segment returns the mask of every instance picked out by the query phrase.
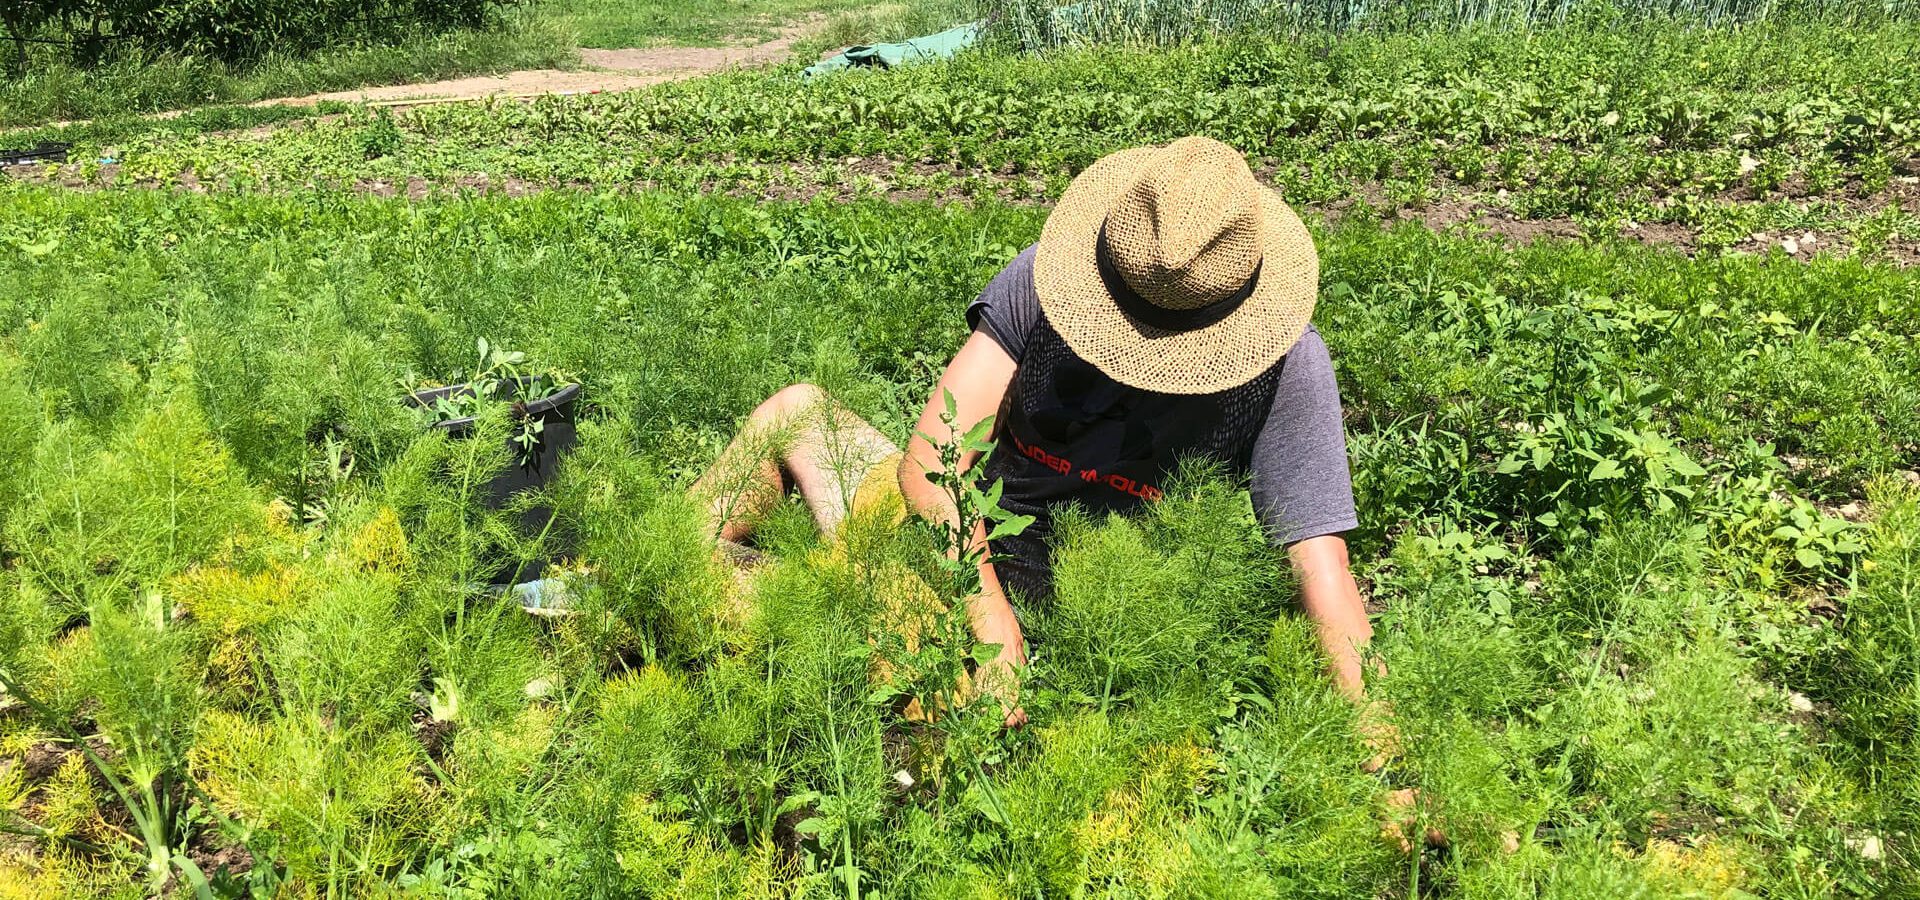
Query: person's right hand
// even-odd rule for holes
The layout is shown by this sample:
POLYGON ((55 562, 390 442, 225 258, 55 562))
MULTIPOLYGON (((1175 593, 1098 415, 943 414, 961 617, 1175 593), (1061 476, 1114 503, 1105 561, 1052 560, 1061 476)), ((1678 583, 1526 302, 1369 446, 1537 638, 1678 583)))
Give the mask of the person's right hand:
POLYGON ((1029 718, 1019 703, 1020 679, 1018 669, 1026 663, 1017 650, 1003 650, 994 660, 983 667, 979 673, 981 692, 995 699, 999 704, 1004 714, 1003 727, 1012 729, 1024 726, 1029 718))
POLYGON ((1442 829, 1432 824, 1420 827, 1422 817, 1420 808, 1426 799, 1417 789, 1403 788, 1386 793, 1384 800, 1386 815, 1381 824, 1381 835, 1403 854, 1412 854, 1415 849, 1414 840, 1424 840, 1426 847, 1440 848, 1448 846, 1448 838, 1442 829))
MULTIPOLYGON (((1418 827, 1421 803, 1425 799, 1418 789, 1403 788, 1390 791, 1383 797, 1386 815, 1381 824, 1381 834, 1404 854, 1413 852, 1415 839, 1423 839, 1428 847, 1443 847, 1447 845, 1447 837, 1441 829, 1431 824, 1422 829, 1418 827)), ((1359 737, 1372 754, 1360 767, 1369 774, 1380 773, 1404 752, 1400 731, 1392 722, 1392 707, 1385 700, 1366 700, 1361 703, 1355 727, 1359 737)))

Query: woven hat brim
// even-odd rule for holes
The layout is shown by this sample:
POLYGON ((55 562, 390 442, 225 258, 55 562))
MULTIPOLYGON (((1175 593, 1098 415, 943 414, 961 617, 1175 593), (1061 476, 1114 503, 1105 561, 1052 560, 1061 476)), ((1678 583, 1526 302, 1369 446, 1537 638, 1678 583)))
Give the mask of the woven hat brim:
POLYGON ((1099 274, 1096 246, 1107 213, 1162 149, 1150 146, 1104 156, 1074 179, 1046 221, 1036 253, 1033 282, 1043 312, 1074 353, 1123 385, 1161 393, 1192 395, 1216 393, 1246 384, 1272 367, 1299 341, 1310 321, 1318 290, 1318 261, 1310 233, 1290 207, 1274 191, 1260 187, 1263 209, 1262 266, 1255 291, 1232 313, 1212 326, 1186 331, 1166 331, 1135 320, 1109 294, 1099 274))

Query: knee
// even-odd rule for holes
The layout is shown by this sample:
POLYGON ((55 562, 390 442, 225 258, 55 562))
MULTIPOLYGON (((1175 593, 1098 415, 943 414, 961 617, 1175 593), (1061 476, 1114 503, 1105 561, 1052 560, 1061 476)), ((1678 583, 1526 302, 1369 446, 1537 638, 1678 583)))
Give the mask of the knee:
POLYGON ((809 383, 797 383, 781 389, 773 394, 754 411, 751 418, 756 423, 772 425, 786 421, 818 405, 827 398, 825 391, 817 386, 809 383))

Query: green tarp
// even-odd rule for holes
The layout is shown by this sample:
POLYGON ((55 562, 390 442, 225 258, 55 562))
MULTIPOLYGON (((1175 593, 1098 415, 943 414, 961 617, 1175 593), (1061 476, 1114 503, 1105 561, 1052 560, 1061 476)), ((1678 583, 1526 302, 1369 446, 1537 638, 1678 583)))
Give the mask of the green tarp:
POLYGON ((983 30, 982 23, 974 22, 960 25, 938 33, 901 42, 851 47, 802 71, 802 79, 809 79, 856 67, 892 68, 905 63, 948 58, 977 42, 983 30))

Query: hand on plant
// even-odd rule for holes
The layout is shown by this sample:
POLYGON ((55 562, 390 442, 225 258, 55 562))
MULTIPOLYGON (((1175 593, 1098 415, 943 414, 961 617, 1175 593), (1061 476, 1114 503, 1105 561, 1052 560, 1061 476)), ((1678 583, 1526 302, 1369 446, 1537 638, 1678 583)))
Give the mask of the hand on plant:
POLYGON ((1025 665, 1025 661, 1017 651, 1005 651, 982 668, 979 678, 981 692, 996 699, 1004 712, 1003 726, 1009 729, 1023 727, 1028 717, 1019 703, 1020 678, 1019 668, 1025 665))
POLYGON ((1362 764, 1362 770, 1370 774, 1379 772, 1390 762, 1403 754, 1400 732, 1391 720, 1392 714, 1391 706, 1385 701, 1376 700, 1363 702, 1359 711, 1356 728, 1362 742, 1372 751, 1372 755, 1362 764))
POLYGON ((1448 840, 1444 832, 1436 826, 1430 824, 1421 830, 1420 807, 1424 798, 1419 790, 1411 788, 1392 790, 1385 796, 1386 815, 1381 826, 1382 836, 1402 853, 1412 853, 1414 849, 1412 835, 1420 832, 1427 847, 1439 848, 1447 846, 1448 840))
POLYGON ((1013 514, 1000 506, 1004 485, 998 480, 984 490, 977 483, 992 450, 993 415, 983 415, 963 430, 958 402, 953 392, 942 385, 939 407, 930 404, 910 446, 929 447, 933 459, 921 459, 919 474, 938 490, 939 498, 926 504, 940 513, 929 519, 942 550, 941 565, 949 575, 948 596, 965 597, 966 621, 980 645, 973 660, 979 667, 973 690, 995 697, 1004 711, 1003 726, 1014 729, 1025 724, 1028 718, 1019 703, 1020 670, 1026 663, 1019 623, 992 573, 990 542, 1019 534, 1035 521, 1032 516, 1013 514), (991 660, 983 660, 984 650, 997 647, 991 660), (938 428, 929 428, 929 418, 939 423, 938 428))
MULTIPOLYGON (((1381 835, 1403 853, 1410 853, 1414 850, 1413 835, 1420 834, 1428 847, 1445 847, 1448 841, 1443 831, 1432 825, 1421 828, 1421 806, 1426 797, 1416 788, 1399 788, 1388 792, 1384 798, 1386 813, 1381 823, 1381 835)), ((1384 700, 1363 700, 1360 706, 1355 728, 1363 742, 1373 753, 1361 766, 1363 771, 1372 774, 1381 772, 1404 752, 1400 732, 1392 721, 1392 706, 1384 700)))

